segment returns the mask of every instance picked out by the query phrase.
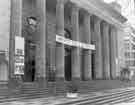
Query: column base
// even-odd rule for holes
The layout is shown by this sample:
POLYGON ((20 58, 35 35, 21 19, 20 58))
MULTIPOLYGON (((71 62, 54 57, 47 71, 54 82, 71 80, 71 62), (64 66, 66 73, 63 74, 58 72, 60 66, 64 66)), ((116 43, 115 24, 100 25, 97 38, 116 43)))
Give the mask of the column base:
POLYGON ((105 77, 102 79, 106 80, 110 80, 110 78, 109 77, 105 77))
POLYGON ((76 77, 72 77, 72 79, 71 83, 75 85, 79 86, 81 81, 81 78, 76 77))
POLYGON ((36 82, 37 83, 39 87, 43 87, 47 86, 47 81, 46 77, 36 77, 35 83, 36 82))
POLYGON ((94 80, 104 80, 104 78, 100 78, 96 77, 98 78, 94 78, 94 80))
POLYGON ((72 81, 81 81, 81 78, 79 77, 72 77, 72 81))
POLYGON ((65 78, 63 77, 56 77, 55 80, 57 82, 64 82, 65 80, 65 78))
POLYGON ((91 81, 92 79, 93 78, 88 78, 90 77, 86 78, 85 76, 84 81, 91 81))
POLYGON ((22 87, 22 83, 23 83, 21 76, 15 76, 11 78, 10 78, 8 82, 8 88, 11 89, 18 89, 22 87))

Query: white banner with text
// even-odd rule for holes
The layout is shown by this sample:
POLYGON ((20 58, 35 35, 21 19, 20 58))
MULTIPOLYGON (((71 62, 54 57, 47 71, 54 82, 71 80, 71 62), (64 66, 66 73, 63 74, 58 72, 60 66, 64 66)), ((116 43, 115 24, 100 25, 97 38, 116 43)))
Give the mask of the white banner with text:
POLYGON ((56 35, 56 42, 61 43, 67 45, 81 48, 91 50, 95 50, 95 45, 84 43, 77 41, 72 40, 59 35, 56 35))

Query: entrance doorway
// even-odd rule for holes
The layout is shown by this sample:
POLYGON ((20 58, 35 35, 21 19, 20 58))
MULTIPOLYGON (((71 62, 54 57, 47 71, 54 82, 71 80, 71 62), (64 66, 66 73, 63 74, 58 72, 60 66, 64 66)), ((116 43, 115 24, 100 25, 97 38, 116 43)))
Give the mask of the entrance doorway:
MULTIPOLYGON (((64 46, 65 50, 65 80, 70 81, 71 81, 72 76, 71 67, 72 66, 71 63, 72 55, 71 57, 72 53, 71 55, 72 51, 71 53, 72 49, 72 47, 67 45, 64 46)), ((65 34, 65 38, 71 39, 71 34, 69 30, 65 28, 64 30, 65 34)))
POLYGON ((34 82, 35 78, 36 64, 36 58, 35 60, 36 54, 36 41, 38 40, 35 40, 35 34, 34 34, 36 30, 38 22, 36 17, 31 16, 26 18, 27 25, 25 30, 23 31, 25 31, 23 35, 24 35, 25 41, 25 63, 24 74, 23 78, 24 82, 34 82))
POLYGON ((35 72, 36 68, 35 61, 35 55, 36 49, 35 44, 30 41, 26 41, 25 44, 26 42, 25 47, 25 63, 24 78, 24 82, 34 82, 35 78, 35 72))
POLYGON ((92 60, 92 79, 95 79, 95 53, 96 52, 92 51, 91 62, 92 60))
POLYGON ((71 81, 71 48, 68 47, 70 46, 66 46, 65 49, 65 80, 70 81, 71 81))

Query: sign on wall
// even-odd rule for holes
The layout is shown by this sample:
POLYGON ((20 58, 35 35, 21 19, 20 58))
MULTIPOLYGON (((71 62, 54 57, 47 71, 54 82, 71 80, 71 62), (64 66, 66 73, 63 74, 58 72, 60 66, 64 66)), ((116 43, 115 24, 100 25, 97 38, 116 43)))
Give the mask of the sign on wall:
POLYGON ((56 42, 60 43, 71 46, 78 47, 85 49, 91 50, 95 50, 95 45, 84 43, 77 41, 71 40, 62 36, 58 35, 56 35, 56 42))
POLYGON ((25 42, 24 44, 24 38, 19 36, 16 36, 15 39, 15 69, 14 74, 19 75, 24 75, 24 57, 25 55, 24 50, 24 46, 25 42))

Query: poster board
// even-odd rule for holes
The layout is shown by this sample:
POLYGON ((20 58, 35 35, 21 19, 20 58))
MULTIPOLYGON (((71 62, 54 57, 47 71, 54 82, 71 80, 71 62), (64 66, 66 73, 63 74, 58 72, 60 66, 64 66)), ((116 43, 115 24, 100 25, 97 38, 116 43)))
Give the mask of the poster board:
POLYGON ((15 38, 15 63, 14 63, 15 65, 15 69, 14 74, 17 75, 24 75, 24 57, 25 55, 24 50, 24 46, 25 42, 23 37, 17 36, 15 38))

